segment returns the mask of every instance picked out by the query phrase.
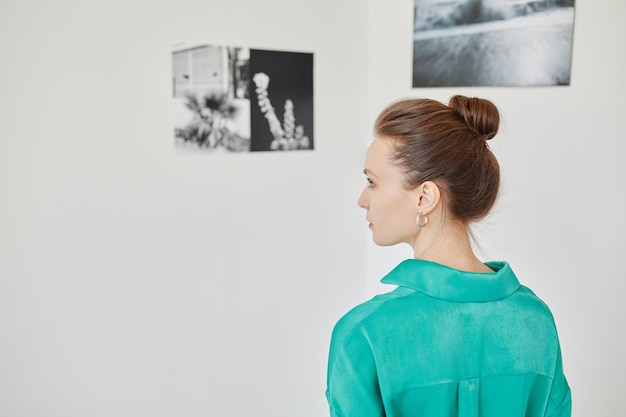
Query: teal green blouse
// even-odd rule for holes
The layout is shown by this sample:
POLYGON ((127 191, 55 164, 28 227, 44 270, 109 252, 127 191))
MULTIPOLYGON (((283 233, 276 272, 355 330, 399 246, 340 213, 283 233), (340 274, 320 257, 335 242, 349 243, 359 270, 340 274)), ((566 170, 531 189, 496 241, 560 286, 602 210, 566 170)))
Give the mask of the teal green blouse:
POLYGON ((326 394, 332 417, 421 417, 506 417, 571 416, 571 391, 563 374, 559 342, 553 318, 547 306, 529 289, 521 285, 507 262, 491 262, 486 264, 494 273, 473 273, 456 270, 431 262, 412 259, 402 262, 381 281, 398 286, 395 290, 375 297, 351 310, 335 325, 331 341, 326 394))

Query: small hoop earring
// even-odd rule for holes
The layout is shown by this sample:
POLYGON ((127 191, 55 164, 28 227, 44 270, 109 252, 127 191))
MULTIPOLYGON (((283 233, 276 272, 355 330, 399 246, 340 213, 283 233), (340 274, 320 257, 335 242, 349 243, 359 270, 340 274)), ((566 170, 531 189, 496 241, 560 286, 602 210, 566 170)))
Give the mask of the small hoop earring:
POLYGON ((425 227, 428 223, 428 217, 424 215, 420 214, 417 215, 416 222, 417 226, 421 228, 425 227))

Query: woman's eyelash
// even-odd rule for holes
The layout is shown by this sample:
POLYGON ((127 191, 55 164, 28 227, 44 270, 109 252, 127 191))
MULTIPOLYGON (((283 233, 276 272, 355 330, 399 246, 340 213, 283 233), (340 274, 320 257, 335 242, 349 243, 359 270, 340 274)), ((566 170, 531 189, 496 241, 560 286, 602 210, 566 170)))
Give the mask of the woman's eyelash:
POLYGON ((369 178, 366 178, 367 183, 369 187, 370 187, 374 186, 374 182, 369 178))

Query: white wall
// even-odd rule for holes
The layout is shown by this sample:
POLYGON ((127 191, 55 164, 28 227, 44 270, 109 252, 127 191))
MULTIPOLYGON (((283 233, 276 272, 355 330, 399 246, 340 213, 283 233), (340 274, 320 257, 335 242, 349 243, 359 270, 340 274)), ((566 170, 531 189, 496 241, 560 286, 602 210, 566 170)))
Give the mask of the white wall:
POLYGON ((619 266, 620 250, 625 247, 624 202, 625 169, 621 163, 625 58, 623 46, 625 2, 578 0, 574 44, 574 62, 571 87, 518 89, 410 89, 412 1, 253 1, 62 1, 6 0, 0 3, 0 266, 0 416, 319 416, 328 413, 323 395, 328 338, 335 319, 379 288, 375 281, 408 252, 403 248, 384 249, 369 247, 363 214, 354 203, 363 184, 361 168, 373 118, 389 101, 409 94, 445 99, 457 92, 491 98, 505 114, 501 134, 493 143, 504 170, 504 192, 495 213, 479 231, 486 258, 507 258, 523 280, 551 305, 560 330, 566 371, 574 392, 575 416, 616 416, 626 412, 620 399, 624 364, 624 274, 619 266), (315 52, 315 152, 182 156, 174 152, 170 122, 170 44, 198 40, 219 44, 315 52))
POLYGON ((333 324, 346 309, 363 298, 365 233, 356 200, 362 180, 363 137, 369 132, 367 113, 367 9, 361 1, 164 1, 1 1, 0 5, 0 392, 0 416, 318 416, 328 413, 324 394, 328 342, 333 324), (218 44, 315 53, 315 151, 201 156, 180 155, 175 152, 171 124, 171 44, 197 40, 218 44))
MULTIPOLYGON (((624 100, 626 93, 626 50, 619 40, 626 38, 626 28, 622 22, 626 12, 626 3, 621 0, 577 0, 571 87, 519 88, 410 89, 412 56, 411 30, 413 0, 396 1, 370 0, 370 120, 390 101, 406 96, 425 96, 445 101, 456 93, 489 98, 496 103, 504 115, 501 130, 492 145, 500 161, 503 172, 503 193, 493 215, 476 229, 484 259, 508 259, 521 279, 551 306, 560 333, 565 370, 573 392, 574 416, 626 416, 626 406, 622 400, 626 365, 626 309, 623 298, 626 293, 626 273, 621 265, 626 244, 626 177, 624 135, 626 124, 624 100)), ((367 283, 369 293, 384 290, 376 281, 402 258, 412 255, 407 248, 380 249, 369 245, 367 283)))

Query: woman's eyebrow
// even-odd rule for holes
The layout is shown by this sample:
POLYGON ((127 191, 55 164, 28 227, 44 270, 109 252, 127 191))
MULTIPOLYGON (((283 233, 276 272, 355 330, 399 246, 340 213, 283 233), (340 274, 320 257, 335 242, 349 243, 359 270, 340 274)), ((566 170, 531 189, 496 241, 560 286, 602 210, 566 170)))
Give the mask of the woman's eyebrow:
POLYGON ((377 175, 375 173, 370 170, 366 168, 366 169, 363 170, 364 174, 369 177, 377 177, 377 175))

